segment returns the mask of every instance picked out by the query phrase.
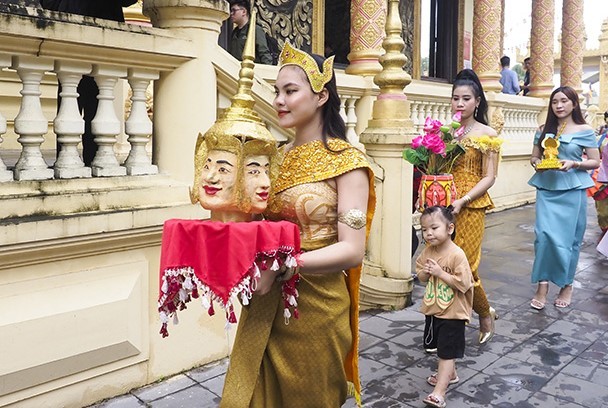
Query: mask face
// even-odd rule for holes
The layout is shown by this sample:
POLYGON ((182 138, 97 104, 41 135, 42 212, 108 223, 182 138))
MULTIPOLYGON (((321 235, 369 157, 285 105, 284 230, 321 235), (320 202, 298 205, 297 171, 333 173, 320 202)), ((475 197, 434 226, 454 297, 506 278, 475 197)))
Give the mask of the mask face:
POLYGON ((199 201, 203 208, 210 210, 231 211, 238 211, 235 194, 237 187, 238 162, 236 154, 220 150, 209 150, 206 161, 201 172, 201 184, 199 188, 199 201))
POLYGON ((245 197, 250 200, 251 206, 251 213, 256 214, 263 213, 266 209, 269 195, 270 183, 269 173, 270 167, 270 162, 268 156, 260 155, 252 155, 246 157, 244 163, 244 181, 245 197))

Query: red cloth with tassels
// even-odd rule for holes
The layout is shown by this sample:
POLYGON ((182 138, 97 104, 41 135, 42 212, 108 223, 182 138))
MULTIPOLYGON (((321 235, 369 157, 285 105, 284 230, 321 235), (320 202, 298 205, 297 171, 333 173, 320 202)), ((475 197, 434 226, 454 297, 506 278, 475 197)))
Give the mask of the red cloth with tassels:
MULTIPOLYGON (((163 325, 160 333, 166 336, 167 321, 170 316, 176 317, 176 312, 186 308, 185 304, 200 295, 207 298, 209 302, 207 306, 209 314, 213 314, 213 301, 217 301, 226 311, 227 320, 231 323, 236 322, 231 297, 240 294, 245 303, 251 297, 252 287, 261 270, 275 269, 283 265, 295 266, 296 257, 300 252, 300 234, 297 225, 286 221, 273 222, 263 221, 228 223, 194 220, 173 219, 165 222, 163 229, 160 268, 160 285, 159 308, 163 325)), ((284 296, 298 296, 295 287, 297 275, 293 279, 283 284, 284 296)))

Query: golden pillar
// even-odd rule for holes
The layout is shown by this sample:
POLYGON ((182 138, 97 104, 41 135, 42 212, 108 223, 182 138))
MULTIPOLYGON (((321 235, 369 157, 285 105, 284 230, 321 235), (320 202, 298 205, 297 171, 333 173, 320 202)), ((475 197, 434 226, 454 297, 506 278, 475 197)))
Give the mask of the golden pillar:
POLYGON ((600 112, 604 112, 608 110, 608 18, 603 23, 599 39, 600 47, 600 65, 599 69, 600 87, 600 91, 599 104, 600 112))
POLYGON ((494 91, 499 92, 503 89, 500 83, 500 59, 502 55, 501 45, 503 32, 501 31, 502 9, 502 0, 475 0, 474 5, 473 32, 473 68, 478 75, 483 85, 485 91, 494 91))
POLYGON ((411 142, 415 132, 410 115, 410 105, 403 90, 411 81, 411 77, 402 69, 407 60, 402 51, 405 44, 401 36, 401 24, 398 7, 399 0, 389 0, 386 21, 386 37, 382 44, 386 53, 379 59, 383 70, 374 77, 374 81, 380 88, 380 93, 374 103, 372 119, 368 122, 369 127, 360 135, 360 140, 365 146, 367 154, 373 159, 376 182, 376 194, 378 199, 361 280, 361 308, 377 308, 400 309, 410 303, 413 281, 411 271, 411 220, 413 167, 402 158, 402 152, 411 142))
POLYGON ((555 9, 554 0, 532 0, 532 7, 531 36, 531 54, 530 52, 531 64, 530 79, 531 79, 529 96, 543 97, 544 98, 549 97, 553 89, 553 83, 554 65, 553 61, 554 41, 554 19, 555 9))
POLYGON ((583 7, 584 0, 563 0, 562 17, 561 65, 560 72, 560 80, 562 86, 569 86, 575 89, 579 95, 582 93, 583 53, 585 46, 585 42, 584 38, 585 34, 584 28, 583 7))
POLYGON ((384 29, 386 18, 386 0, 351 0, 351 15, 350 50, 348 57, 350 63, 344 72, 351 74, 368 76, 375 75, 381 71, 382 67, 379 62, 379 57, 383 54, 382 43, 385 36, 384 29))

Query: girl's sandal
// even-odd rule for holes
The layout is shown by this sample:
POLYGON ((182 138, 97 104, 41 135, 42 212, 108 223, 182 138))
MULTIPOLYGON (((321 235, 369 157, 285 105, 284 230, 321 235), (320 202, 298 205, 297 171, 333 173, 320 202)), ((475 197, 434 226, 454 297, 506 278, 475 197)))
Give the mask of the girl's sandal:
MULTIPOLYGON (((436 386, 437 382, 437 377, 438 373, 433 373, 426 379, 427 383, 432 386, 436 386)), ((449 384, 455 384, 459 382, 459 377, 456 375, 455 377, 449 380, 449 384)))
POLYGON ((448 405, 447 404, 444 398, 441 397, 434 394, 429 394, 426 399, 422 401, 428 406, 436 408, 444 408, 448 405))

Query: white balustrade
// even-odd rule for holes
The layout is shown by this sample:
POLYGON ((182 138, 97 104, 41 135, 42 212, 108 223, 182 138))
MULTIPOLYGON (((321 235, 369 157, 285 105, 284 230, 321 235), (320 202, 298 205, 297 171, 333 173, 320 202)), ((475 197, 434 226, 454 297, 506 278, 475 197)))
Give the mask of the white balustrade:
POLYGON ((159 73, 136 69, 128 69, 128 81, 132 90, 132 102, 130 114, 125 124, 125 131, 129 136, 128 141, 131 145, 131 150, 124 164, 128 175, 133 175, 158 174, 158 167, 152 164, 146 150, 146 146, 152 133, 153 125, 148 115, 146 107, 146 91, 151 81, 159 78, 159 73))
POLYGON ((359 136, 356 132, 357 117, 356 112, 356 104, 357 98, 353 96, 346 100, 346 114, 347 118, 346 122, 346 136, 350 143, 360 149, 365 150, 364 146, 359 140, 359 136))
POLYGON ((95 136, 94 140, 97 145, 97 151, 92 163, 92 174, 97 177, 122 176, 127 174, 127 169, 119 164, 114 151, 114 145, 117 141, 117 136, 121 131, 121 124, 115 112, 113 102, 115 98, 114 93, 115 86, 119 78, 127 76, 127 70, 121 68, 105 66, 95 66, 92 73, 99 89, 97 112, 91 123, 92 128, 92 132, 95 136))
POLYGON ((58 114, 54 120, 54 129, 60 149, 54 167, 54 174, 56 178, 66 179, 91 177, 91 168, 85 166, 83 161, 78 152, 78 145, 82 140, 82 135, 85 130, 85 123, 79 111, 77 87, 83 75, 91 72, 91 65, 86 63, 58 61, 55 64, 55 71, 61 86, 61 101, 58 114))
POLYGON ((346 96, 340 96, 340 106, 339 111, 340 109, 340 115, 345 123, 347 122, 346 105, 346 100, 349 98, 346 96))
POLYGON ((419 103, 415 101, 411 101, 410 103, 410 107, 411 117, 414 129, 418 129, 419 120, 418 115, 419 108, 420 104, 419 103))
POLYGON ((45 141, 44 136, 48 131, 48 122, 43 113, 40 100, 40 83, 45 72, 53 69, 53 61, 49 59, 29 56, 17 56, 12 58, 12 63, 11 67, 17 71, 23 85, 21 92, 22 98, 19 112, 14 122, 15 132, 20 135, 17 141, 22 145, 21 154, 14 168, 14 180, 41 180, 53 178, 54 171, 48 167, 42 155, 41 144, 45 141))
POLYGON ((364 151, 365 147, 359 140, 359 136, 356 131, 356 127, 358 119, 356 112, 356 104, 360 97, 353 95, 345 95, 340 95, 340 114, 345 123, 347 140, 354 146, 364 151))
POLYGON ((443 123, 449 123, 451 120, 451 108, 448 103, 436 101, 418 100, 411 100, 411 112, 414 128, 417 133, 422 133, 427 116, 428 117, 439 120, 443 123))
MULTIPOLYGON (((7 167, 0 156, 0 182, 4 182, 13 180, 13 173, 7 169, 7 167)), ((4 135, 7 131, 7 122, 0 111, 0 146, 3 141, 2 135, 4 135)), ((0 71, 7 67, 11 65, 11 57, 6 55, 0 55, 0 71)))

